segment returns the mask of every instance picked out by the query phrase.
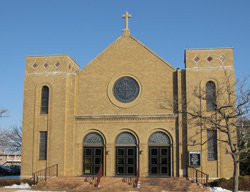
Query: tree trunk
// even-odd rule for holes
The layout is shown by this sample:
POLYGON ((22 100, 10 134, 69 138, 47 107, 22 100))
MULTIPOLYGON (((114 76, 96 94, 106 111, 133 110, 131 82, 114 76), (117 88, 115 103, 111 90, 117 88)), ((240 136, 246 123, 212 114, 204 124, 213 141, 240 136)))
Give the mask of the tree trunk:
POLYGON ((236 161, 234 161, 234 168, 233 183, 233 192, 238 192, 238 183, 239 169, 239 163, 236 159, 236 161))

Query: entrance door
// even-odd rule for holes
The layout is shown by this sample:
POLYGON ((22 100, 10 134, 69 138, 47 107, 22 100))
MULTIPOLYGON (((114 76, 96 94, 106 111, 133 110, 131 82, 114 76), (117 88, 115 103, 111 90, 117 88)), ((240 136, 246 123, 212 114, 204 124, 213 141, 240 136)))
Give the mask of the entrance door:
POLYGON ((84 161, 83 162, 83 175, 97 175, 99 169, 103 163, 103 147, 84 147, 83 154, 84 161))
POLYGON ((152 175, 170 176, 170 147, 168 146, 155 146, 153 147, 149 147, 149 174, 152 175))
POLYGON ((136 147, 122 147, 118 146, 120 147, 116 147, 116 175, 127 176, 135 176, 136 174, 136 147))

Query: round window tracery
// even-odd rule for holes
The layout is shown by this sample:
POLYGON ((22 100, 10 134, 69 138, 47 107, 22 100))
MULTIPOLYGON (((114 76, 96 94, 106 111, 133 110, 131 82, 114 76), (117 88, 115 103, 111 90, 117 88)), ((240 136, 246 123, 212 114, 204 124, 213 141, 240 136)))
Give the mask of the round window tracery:
POLYGON ((168 136, 164 133, 162 132, 157 132, 153 134, 152 134, 149 139, 149 145, 168 145, 170 144, 170 140, 168 136))
POLYGON ((115 143, 119 145, 122 144, 127 144, 125 145, 131 144, 129 145, 133 144, 131 145, 136 145, 136 141, 135 137, 130 133, 126 132, 124 133, 122 133, 119 135, 118 136, 116 139, 116 142, 115 143))
POLYGON ((85 145, 102 145, 104 144, 103 139, 98 133, 89 133, 89 134, 85 136, 83 143, 85 145))
POLYGON ((121 102, 124 103, 128 103, 136 99, 139 93, 139 86, 137 81, 131 77, 127 76, 126 76, 117 80, 114 85, 113 89, 113 93, 116 99, 121 102))

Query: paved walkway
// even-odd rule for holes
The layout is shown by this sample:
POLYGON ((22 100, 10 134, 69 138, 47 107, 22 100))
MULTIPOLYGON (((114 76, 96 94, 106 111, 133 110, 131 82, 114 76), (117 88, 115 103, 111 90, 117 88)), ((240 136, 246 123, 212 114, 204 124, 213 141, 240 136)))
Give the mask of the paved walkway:
MULTIPOLYGON (((30 192, 39 192, 40 191, 40 192, 44 190, 40 190, 25 189, 13 189, 0 187, 0 192, 27 192, 25 191, 30 192)), ((55 191, 54 191, 52 192, 57 192, 55 191)), ((61 191, 59 192, 64 192, 62 191, 61 191)), ((45 190, 44 192, 46 192, 45 190)))
POLYGON ((0 190, 0 192, 16 192, 14 191, 22 190, 23 192, 26 191, 24 190, 29 191, 29 189, 10 189, 1 187, 0 190))
MULTIPOLYGON (((0 187, 0 192, 72 192, 70 191, 54 191, 40 190, 24 189, 12 189, 0 187)), ((78 191, 81 192, 92 192, 90 191, 78 191)), ((121 191, 111 191, 114 192, 121 192, 121 191)), ((136 191, 129 191, 132 192, 138 192, 136 191)), ((125 192, 123 190, 122 192, 125 192)), ((104 192, 106 191, 101 191, 104 192)))

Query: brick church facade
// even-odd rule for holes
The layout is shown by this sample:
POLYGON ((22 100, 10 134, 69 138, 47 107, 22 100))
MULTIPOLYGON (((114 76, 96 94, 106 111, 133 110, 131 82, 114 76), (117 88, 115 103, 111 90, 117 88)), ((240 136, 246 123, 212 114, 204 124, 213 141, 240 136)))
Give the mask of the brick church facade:
MULTIPOLYGON (((190 162, 189 153, 198 154, 192 163, 197 163, 197 168, 208 174, 210 178, 227 177, 233 177, 233 167, 231 156, 226 153, 225 144, 219 141, 223 134, 211 132, 202 132, 200 128, 188 123, 184 114, 176 112, 182 109, 188 110, 192 106, 187 102, 173 102, 176 100, 181 101, 196 100, 193 94, 194 86, 204 90, 207 86, 215 90, 223 80, 225 72, 229 73, 234 81, 233 48, 201 49, 185 49, 185 69, 177 69, 164 60, 131 35, 127 25, 128 14, 125 14, 126 24, 122 35, 101 53, 83 68, 79 70, 79 65, 68 55, 34 56, 27 56, 26 61, 24 91, 22 155, 21 177, 29 177, 35 172, 58 163, 59 176, 95 175, 102 164, 104 176, 135 176, 139 168, 141 177, 154 176, 165 177, 179 177, 186 175, 186 167, 190 162), (190 144, 190 138, 195 138, 201 143, 208 138, 215 133, 215 138, 205 144, 190 144), (173 104, 172 108, 166 107, 169 100, 173 104)), ((212 108, 204 101, 200 101, 201 108, 212 108)))

